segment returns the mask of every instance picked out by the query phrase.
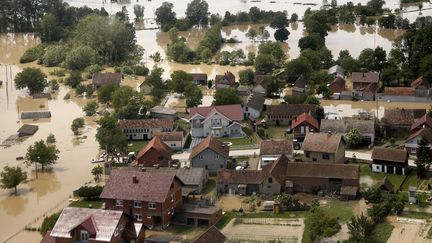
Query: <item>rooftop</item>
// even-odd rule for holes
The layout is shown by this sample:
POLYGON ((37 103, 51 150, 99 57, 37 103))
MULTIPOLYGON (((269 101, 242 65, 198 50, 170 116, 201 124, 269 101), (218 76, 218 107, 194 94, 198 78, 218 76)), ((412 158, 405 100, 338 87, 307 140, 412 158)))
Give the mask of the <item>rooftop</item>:
POLYGON ((399 149, 385 148, 375 147, 373 150, 372 155, 372 159, 375 160, 387 161, 392 162, 403 163, 407 163, 408 159, 409 156, 407 151, 403 149, 399 149))
POLYGON ((302 145, 302 150, 307 151, 319 152, 326 153, 336 153, 339 147, 341 142, 344 142, 343 138, 341 134, 318 133, 307 133, 305 137, 304 141, 302 145))
POLYGON ((399 125, 411 126, 414 122, 416 118, 419 118, 425 114, 426 114, 426 110, 424 109, 407 109, 401 108, 403 109, 396 108, 398 109, 385 109, 384 114, 383 120, 386 124, 391 125, 399 125))
POLYGON ((92 81, 94 85, 98 85, 113 84, 119 84, 121 83, 122 75, 121 73, 98 73, 93 75, 93 79, 92 81))
POLYGON ((349 118, 346 118, 342 119, 322 119, 321 122, 321 126, 320 128, 322 132, 325 132, 340 133, 344 134, 350 131, 351 129, 356 128, 359 130, 360 134, 374 134, 375 132, 374 121, 372 120, 364 120, 349 118))
POLYGON ((422 76, 418 78, 411 83, 411 87, 416 88, 420 87, 418 86, 423 86, 427 88, 431 87, 430 86, 429 80, 428 82, 423 76, 422 76))
POLYGON ((31 135, 35 134, 38 129, 38 126, 35 125, 25 124, 18 130, 18 133, 21 135, 31 135))
POLYGON ((425 137, 430 144, 432 144, 432 129, 428 128, 422 128, 410 134, 406 140, 406 142, 408 142, 413 139, 419 136, 424 137, 425 137))
POLYGON ((377 72, 352 72, 352 82, 354 83, 358 82, 363 83, 378 83, 379 81, 379 73, 377 72))
POLYGON ((306 113, 303 113, 294 120, 292 124, 292 128, 295 128, 304 122, 306 122, 310 125, 314 127, 315 129, 319 129, 319 124, 317 120, 313 117, 310 115, 306 113))
POLYGON ((122 129, 139 128, 168 128, 172 129, 174 125, 174 120, 172 119, 142 119, 126 120, 124 119, 119 121, 119 124, 122 129))
POLYGON ((292 154, 292 141, 287 139, 272 139, 268 140, 263 140, 260 145, 260 155, 280 155, 285 154, 291 156, 292 154))
POLYGON ((170 147, 163 142, 160 137, 156 136, 149 142, 149 143, 138 152, 136 159, 138 160, 150 150, 152 149, 156 150, 160 154, 168 159, 170 159, 173 152, 170 147))
POLYGON ((385 95, 394 96, 415 96, 415 89, 411 87, 385 87, 384 89, 384 93, 385 95))
POLYGON ((24 111, 26 112, 21 112, 21 119, 36 119, 51 118, 51 112, 49 111, 24 111))
POLYGON ((229 146, 225 145, 223 142, 211 136, 209 136, 206 138, 194 147, 193 147, 191 152, 190 155, 190 159, 194 158, 202 152, 207 149, 210 149, 217 153, 225 158, 229 158, 229 146))
POLYGON ((174 115, 178 112, 174 109, 168 108, 166 107, 156 106, 150 109, 151 114, 152 113, 157 113, 170 115, 174 115))
POLYGON ((298 116, 302 114, 303 113, 310 113, 314 111, 316 107, 316 105, 308 104, 281 104, 277 105, 271 105, 267 106, 267 116, 298 116))
POLYGON ((191 118, 196 114, 198 114, 204 117, 207 117, 212 114, 216 112, 220 113, 221 114, 231 120, 240 121, 244 119, 243 115, 243 111, 241 105, 239 104, 235 104, 233 105, 209 106, 202 107, 198 107, 190 108, 189 111, 189 118, 191 118))
POLYGON ((246 104, 247 106, 256 110, 261 111, 263 107, 265 99, 266 98, 264 94, 260 93, 252 92, 249 96, 246 104))
POLYGON ((287 176, 290 177, 320 178, 327 178, 350 179, 354 179, 359 180, 359 165, 341 164, 317 163, 293 162, 289 162, 287 169, 287 176))
POLYGON ((211 226, 208 230, 198 237, 193 243, 223 243, 226 241, 226 237, 214 226, 211 226))
POLYGON ((432 118, 427 114, 423 115, 425 116, 420 117, 420 118, 415 120, 415 121, 411 127, 411 131, 412 130, 419 128, 421 126, 425 126, 431 128, 432 128, 432 118))

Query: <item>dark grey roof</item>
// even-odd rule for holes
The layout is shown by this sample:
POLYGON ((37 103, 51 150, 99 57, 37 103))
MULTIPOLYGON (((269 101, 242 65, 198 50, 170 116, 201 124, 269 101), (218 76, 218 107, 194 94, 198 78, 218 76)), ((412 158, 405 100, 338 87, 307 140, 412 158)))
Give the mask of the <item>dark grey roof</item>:
POLYGON ((31 135, 35 134, 38 129, 38 126, 34 125, 24 124, 18 131, 19 134, 22 135, 31 135))
POLYGON ((21 115, 21 119, 38 119, 47 118, 51 118, 51 114, 50 111, 29 111, 27 112, 22 112, 21 115))
POLYGON ((180 242, 182 241, 182 237, 181 236, 173 235, 152 235, 145 238, 145 242, 150 243, 165 243, 176 242, 180 242))
POLYGON ((251 94, 250 95, 247 102, 247 106, 256 110, 260 111, 262 110, 265 99, 265 95, 261 93, 255 93, 255 92, 251 94))
POLYGON ((340 133, 344 134, 348 132, 353 128, 357 128, 359 130, 360 134, 373 134, 375 133, 374 122, 373 120, 369 120, 349 119, 322 119, 320 128, 321 132, 326 132, 330 131, 333 133, 340 133))

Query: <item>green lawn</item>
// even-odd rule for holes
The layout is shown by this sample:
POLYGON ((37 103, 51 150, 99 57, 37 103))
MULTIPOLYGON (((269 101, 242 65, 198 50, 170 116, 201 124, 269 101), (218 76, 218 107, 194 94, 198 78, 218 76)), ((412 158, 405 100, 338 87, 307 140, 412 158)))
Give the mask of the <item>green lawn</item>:
POLYGON ((376 225, 375 229, 373 233, 374 242, 377 243, 387 243, 388 239, 390 236, 394 227, 394 226, 387 222, 384 222, 377 225, 376 225))
POLYGON ((92 205, 92 208, 97 208, 97 209, 102 207, 103 202, 101 201, 93 201, 79 200, 81 201, 71 202, 69 205, 69 207, 87 208, 89 208, 90 204, 92 205))
POLYGON ((393 184, 394 190, 395 191, 396 191, 400 188, 405 176, 399 175, 390 174, 384 173, 377 173, 373 172, 368 164, 360 164, 360 176, 368 176, 372 178, 373 180, 377 181, 381 180, 385 177, 393 184))
POLYGON ((251 138, 247 136, 239 138, 221 138, 220 140, 224 142, 231 142, 232 144, 232 146, 240 146, 251 145, 255 144, 253 143, 251 138))
POLYGON ((322 209, 331 216, 334 217, 339 217, 340 220, 344 222, 349 221, 353 215, 353 212, 355 205, 359 202, 355 201, 344 201, 336 200, 337 199, 329 201, 327 205, 321 205, 320 209, 322 209))
POLYGON ((411 172, 408 176, 408 177, 403 184, 401 188, 402 191, 408 191, 408 188, 411 186, 417 187, 418 189, 423 190, 428 190, 427 185, 432 183, 432 178, 426 179, 422 179, 418 178, 415 172, 416 171, 411 171, 411 172))
POLYGON ((185 130, 186 131, 190 131, 191 125, 190 127, 190 123, 185 121, 181 119, 179 119, 175 121, 175 125, 179 126, 185 130))
POLYGON ((269 126, 266 130, 270 138, 280 139, 281 138, 287 138, 291 135, 290 134, 286 134, 286 130, 291 127, 287 126, 269 126))
POLYGON ((128 141, 128 150, 129 152, 133 152, 137 153, 150 141, 137 140, 139 141, 128 141))

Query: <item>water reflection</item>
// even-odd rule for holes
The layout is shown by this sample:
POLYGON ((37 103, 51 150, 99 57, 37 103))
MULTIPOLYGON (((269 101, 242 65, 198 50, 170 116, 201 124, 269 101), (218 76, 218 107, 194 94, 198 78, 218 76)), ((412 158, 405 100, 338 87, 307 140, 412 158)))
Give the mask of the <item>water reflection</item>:
MULTIPOLYGON (((47 168, 43 171, 42 172, 40 168, 38 168, 38 179, 35 179, 31 180, 28 184, 30 188, 33 193, 36 193, 37 199, 38 199, 45 196, 49 193, 53 193, 57 191, 61 188, 61 184, 57 176, 57 173, 62 172, 66 169, 61 169, 61 167, 57 168, 58 167, 54 167, 52 168, 47 168)), ((30 177, 35 178, 35 172, 36 171, 32 170, 30 177)))
POLYGON ((19 194, 24 193, 29 190, 24 190, 20 189, 18 193, 20 193, 17 195, 7 195, 0 197, 3 198, 0 202, 0 206, 2 207, 2 211, 6 213, 7 215, 16 216, 22 213, 25 209, 25 207, 29 200, 25 197, 19 194))

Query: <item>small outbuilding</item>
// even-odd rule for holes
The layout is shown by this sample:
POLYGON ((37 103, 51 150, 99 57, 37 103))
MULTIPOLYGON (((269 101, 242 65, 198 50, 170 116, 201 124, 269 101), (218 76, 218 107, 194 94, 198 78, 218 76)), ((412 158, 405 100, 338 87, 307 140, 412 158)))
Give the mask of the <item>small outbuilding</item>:
POLYGON ((409 156, 407 151, 402 149, 380 148, 374 148, 372 155, 372 171, 381 173, 381 172, 385 173, 405 175, 408 167, 408 158, 409 156))
POLYGON ((29 136, 33 135, 37 132, 38 128, 38 126, 34 125, 24 124, 18 131, 18 136, 22 137, 23 136, 29 136))

